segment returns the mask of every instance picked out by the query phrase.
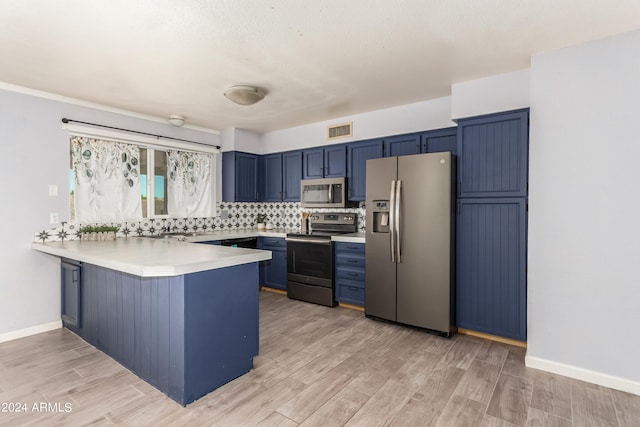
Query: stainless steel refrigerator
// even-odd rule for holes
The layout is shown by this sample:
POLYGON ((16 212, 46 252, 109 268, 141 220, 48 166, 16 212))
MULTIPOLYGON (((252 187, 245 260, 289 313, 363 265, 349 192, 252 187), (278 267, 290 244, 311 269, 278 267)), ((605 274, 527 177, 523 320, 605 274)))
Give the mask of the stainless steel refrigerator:
POLYGON ((370 317, 388 320, 427 329, 448 336, 454 331, 455 247, 454 243, 453 188, 455 170, 454 159, 450 151, 368 160, 366 168, 366 235, 365 314, 370 317))

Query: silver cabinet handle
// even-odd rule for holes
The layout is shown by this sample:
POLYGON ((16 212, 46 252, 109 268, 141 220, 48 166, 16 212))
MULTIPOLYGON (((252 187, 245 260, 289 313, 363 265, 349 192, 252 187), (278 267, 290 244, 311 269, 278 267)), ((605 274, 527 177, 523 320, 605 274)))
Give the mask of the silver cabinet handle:
POLYGON ((401 264, 401 248, 402 246, 401 235, 401 189, 402 181, 398 179, 396 187, 396 203, 395 207, 396 211, 395 226, 397 258, 397 262, 401 264))
POLYGON ((391 206, 389 219, 390 223, 390 244, 391 258, 391 262, 395 263, 395 228, 396 214, 395 210, 396 196, 396 181, 391 181, 390 200, 390 206, 391 206))
POLYGON ((329 184, 328 201, 328 203, 332 203, 333 199, 333 184, 329 184))

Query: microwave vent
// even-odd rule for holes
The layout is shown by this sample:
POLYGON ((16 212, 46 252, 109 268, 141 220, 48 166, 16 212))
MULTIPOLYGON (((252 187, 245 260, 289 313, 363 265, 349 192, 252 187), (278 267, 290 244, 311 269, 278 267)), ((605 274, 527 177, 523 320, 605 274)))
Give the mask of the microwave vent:
POLYGON ((339 138, 348 137, 352 136, 352 122, 347 122, 349 123, 345 123, 334 125, 328 126, 328 140, 338 139, 339 138))

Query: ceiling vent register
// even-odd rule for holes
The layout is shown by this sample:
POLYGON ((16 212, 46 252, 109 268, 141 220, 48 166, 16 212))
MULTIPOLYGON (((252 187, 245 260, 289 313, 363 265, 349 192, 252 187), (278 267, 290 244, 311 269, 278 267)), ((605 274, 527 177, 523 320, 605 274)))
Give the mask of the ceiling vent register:
POLYGON ((327 129, 327 136, 328 140, 332 140, 340 138, 348 137, 352 137, 352 122, 347 122, 349 123, 345 123, 329 126, 327 129))

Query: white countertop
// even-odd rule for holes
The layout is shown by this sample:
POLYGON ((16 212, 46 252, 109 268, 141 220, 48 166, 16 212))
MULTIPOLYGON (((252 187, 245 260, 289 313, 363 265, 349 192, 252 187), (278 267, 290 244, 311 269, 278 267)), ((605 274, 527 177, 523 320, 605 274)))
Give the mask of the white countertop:
POLYGON ((352 233, 340 235, 332 236, 332 241, 352 243, 365 243, 365 233, 363 232, 358 232, 356 233, 352 233))
POLYGON ((276 229, 263 231, 259 231, 256 229, 249 229, 245 230, 230 230, 211 232, 202 232, 198 233, 194 236, 185 236, 185 242, 199 242, 220 240, 253 237, 272 237, 285 238, 288 231, 289 232, 294 232, 294 230, 276 229))
MULTIPOLYGON (((58 242, 32 243, 33 249, 56 256, 63 257, 143 277, 159 277, 174 276, 272 259, 270 251, 196 244, 169 239, 160 239, 130 237, 107 241, 89 241, 73 240, 58 242)), ((235 238, 236 234, 225 234, 224 237, 206 238, 198 241, 216 240, 227 238, 235 238)))

